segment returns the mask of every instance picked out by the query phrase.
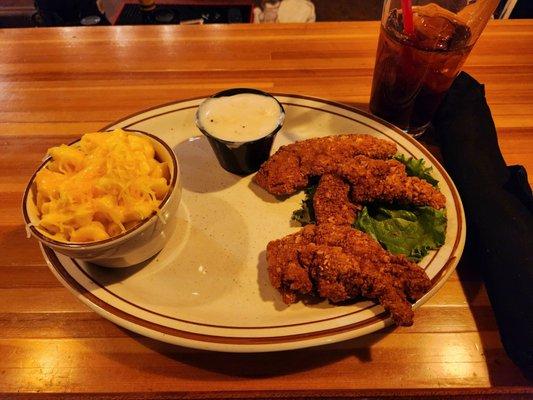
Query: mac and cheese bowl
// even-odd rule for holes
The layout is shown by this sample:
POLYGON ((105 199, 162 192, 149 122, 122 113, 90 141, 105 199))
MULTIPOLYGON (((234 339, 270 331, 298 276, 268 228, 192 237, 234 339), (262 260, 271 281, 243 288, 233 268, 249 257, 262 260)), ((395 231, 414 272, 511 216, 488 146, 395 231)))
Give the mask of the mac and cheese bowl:
POLYGON ((169 239, 176 226, 177 220, 176 216, 181 196, 180 170, 177 158, 170 147, 160 139, 145 132, 116 130, 111 132, 100 132, 85 134, 76 142, 51 148, 48 157, 32 176, 24 192, 22 208, 27 230, 43 244, 66 256, 108 267, 127 267, 145 261, 160 251, 169 239))

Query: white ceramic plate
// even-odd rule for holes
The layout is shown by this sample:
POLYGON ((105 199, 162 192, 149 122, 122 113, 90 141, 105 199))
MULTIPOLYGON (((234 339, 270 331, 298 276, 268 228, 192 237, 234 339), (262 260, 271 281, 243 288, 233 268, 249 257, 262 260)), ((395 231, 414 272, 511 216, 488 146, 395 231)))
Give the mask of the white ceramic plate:
MULTIPOLYGON (((142 265, 121 269, 109 269, 88 264, 66 257, 47 248, 42 249, 50 268, 62 283, 82 301, 104 317, 134 332, 177 345, 210 350, 240 352, 276 351, 320 345, 353 338, 382 328, 392 322, 383 308, 369 301, 343 306, 333 306, 325 302, 314 305, 295 304, 286 306, 268 280, 265 250, 267 242, 300 229, 291 222, 292 211, 299 208, 303 193, 281 202, 251 182, 252 176, 242 178, 224 171, 218 164, 207 142, 194 125, 194 114, 201 99, 194 99, 157 107, 124 119, 106 128, 120 127, 148 132, 164 139, 176 153, 182 169, 183 195, 178 217, 178 227, 168 245, 154 258, 142 265)), ((434 169, 434 173, 447 200, 448 225, 445 245, 425 258, 421 264, 433 282, 431 290, 415 304, 415 308, 427 301, 440 288, 456 266, 463 250, 465 238, 465 220, 461 201, 454 185, 442 167, 423 146, 397 129, 357 109, 323 100, 293 95, 278 95, 286 110, 285 123, 274 144, 274 151, 281 145, 306 138, 345 133, 366 133, 396 142, 401 153, 418 158, 423 157, 434 169)))

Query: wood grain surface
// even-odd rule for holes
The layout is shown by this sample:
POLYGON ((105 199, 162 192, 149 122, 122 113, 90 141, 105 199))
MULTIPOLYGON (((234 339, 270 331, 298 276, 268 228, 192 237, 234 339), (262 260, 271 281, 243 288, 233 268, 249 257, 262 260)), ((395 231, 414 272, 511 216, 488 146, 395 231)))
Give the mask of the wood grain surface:
MULTIPOLYGON (((477 262, 465 255, 456 272, 433 299, 417 311, 414 326, 407 328, 392 328, 354 340, 312 349, 266 354, 218 354, 172 346, 134 335, 91 312, 56 280, 46 266, 35 240, 27 239, 19 208, 23 188, 48 147, 69 141, 127 115, 169 101, 207 95, 227 87, 250 86, 273 92, 296 93, 321 97, 365 108, 368 102, 379 24, 371 23, 325 23, 305 25, 271 25, 116 27, 0 30, 0 391, 3 398, 18 398, 34 392, 36 398, 91 398, 128 399, 161 398, 253 398, 356 397, 420 396, 484 398, 490 392, 498 398, 527 398, 532 395, 531 382, 514 366, 502 348, 491 307, 479 275, 477 262)), ((464 68, 486 86, 487 97, 499 134, 500 145, 508 164, 522 163, 533 174, 533 21, 491 21, 464 68)))

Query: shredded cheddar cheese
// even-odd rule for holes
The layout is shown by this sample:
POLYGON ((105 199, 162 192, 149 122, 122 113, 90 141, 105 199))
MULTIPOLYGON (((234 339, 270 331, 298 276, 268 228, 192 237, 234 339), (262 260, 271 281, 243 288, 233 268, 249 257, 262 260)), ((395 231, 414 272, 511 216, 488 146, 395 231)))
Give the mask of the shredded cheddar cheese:
POLYGON ((50 234, 56 240, 72 242, 85 242, 98 241, 120 234, 151 215, 157 209, 168 190, 169 169, 167 163, 156 160, 154 147, 149 139, 119 130, 111 132, 86 133, 79 142, 71 146, 63 145, 47 150, 52 159, 36 176, 36 203, 40 218, 40 227, 50 234))

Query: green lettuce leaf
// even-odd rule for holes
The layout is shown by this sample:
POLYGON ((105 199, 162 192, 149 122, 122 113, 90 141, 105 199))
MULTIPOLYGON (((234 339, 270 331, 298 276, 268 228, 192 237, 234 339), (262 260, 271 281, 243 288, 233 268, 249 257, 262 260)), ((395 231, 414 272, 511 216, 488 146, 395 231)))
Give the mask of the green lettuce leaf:
POLYGON ((407 158, 405 155, 401 154, 394 157, 396 160, 404 164, 406 168, 406 172, 408 176, 414 176, 427 181, 429 183, 434 186, 438 186, 438 181, 431 175, 433 168, 426 166, 424 159, 415 159, 411 157, 407 158))
POLYGON ((313 203, 313 198, 317 188, 318 183, 313 183, 304 190, 305 196, 301 203, 301 208, 293 212, 291 219, 297 221, 303 226, 310 224, 315 224, 316 220, 313 203))
POLYGON ((394 254, 403 254, 415 261, 421 260, 430 250, 438 248, 444 244, 447 220, 445 210, 439 210, 429 207, 411 207, 377 206, 366 206, 359 215, 354 227, 368 234, 381 243, 384 248, 394 254))

